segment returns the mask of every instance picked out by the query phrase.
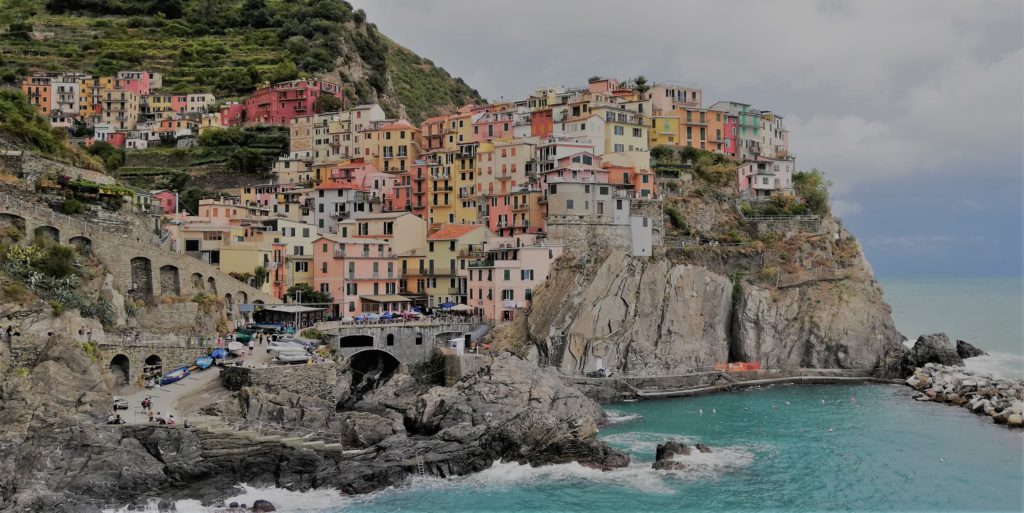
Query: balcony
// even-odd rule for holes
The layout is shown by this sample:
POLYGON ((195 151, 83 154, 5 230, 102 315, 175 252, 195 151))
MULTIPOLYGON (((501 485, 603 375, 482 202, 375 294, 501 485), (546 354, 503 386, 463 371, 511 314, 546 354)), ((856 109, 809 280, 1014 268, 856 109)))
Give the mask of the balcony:
POLYGON ((528 211, 530 207, 528 203, 520 203, 518 204, 514 204, 513 207, 513 211, 516 212, 523 212, 528 211))
POLYGON ((500 181, 511 180, 513 177, 510 175, 506 175, 502 174, 504 175, 496 176, 496 179, 500 181))

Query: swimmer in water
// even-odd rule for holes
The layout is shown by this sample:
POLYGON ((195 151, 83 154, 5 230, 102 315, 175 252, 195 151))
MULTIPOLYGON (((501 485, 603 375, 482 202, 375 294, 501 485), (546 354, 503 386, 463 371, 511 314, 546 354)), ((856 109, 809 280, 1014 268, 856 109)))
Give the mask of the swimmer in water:
POLYGON ((785 401, 786 406, 787 405, 790 405, 790 402, 789 401, 785 401))
POLYGON ((833 432, 833 428, 829 427, 828 430, 829 432, 833 432))
POLYGON ((712 410, 712 414, 716 414, 717 412, 717 411, 714 407, 712 410))
POLYGON ((699 415, 703 415, 704 412, 702 408, 700 409, 699 410, 699 415))
POLYGON ((826 401, 823 399, 821 401, 822 404, 825 404, 826 401))

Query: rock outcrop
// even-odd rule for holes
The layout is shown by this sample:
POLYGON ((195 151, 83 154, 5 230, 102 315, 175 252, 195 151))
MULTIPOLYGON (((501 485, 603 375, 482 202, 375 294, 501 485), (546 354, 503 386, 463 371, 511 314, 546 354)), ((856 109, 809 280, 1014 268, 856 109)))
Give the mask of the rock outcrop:
POLYGON ((912 387, 919 392, 914 399, 921 401, 931 401, 964 407, 977 414, 990 416, 996 423, 1005 424, 1011 427, 1022 427, 1024 420, 1024 380, 1015 380, 999 379, 958 366, 951 366, 933 363, 928 363, 913 371, 912 375, 906 379, 906 384, 912 387))
MULTIPOLYGON (((537 347, 540 362, 558 366, 565 372, 582 373, 602 366, 622 375, 643 376, 672 374, 708 368, 727 361, 760 361, 766 368, 846 368, 873 369, 883 364, 886 347, 901 340, 879 286, 856 241, 832 219, 824 219, 821 234, 799 234, 767 246, 733 251, 710 248, 639 259, 615 249, 560 259, 548 281, 535 292, 527 332, 519 336, 522 348, 537 347)), ((500 330, 495 336, 506 342, 512 334, 500 330)))
POLYGON ((336 405, 286 392, 271 393, 258 389, 242 389, 234 405, 219 405, 208 411, 248 415, 264 426, 316 426, 319 433, 337 438, 309 444, 271 436, 251 436, 228 430, 142 425, 110 426, 102 424, 112 402, 103 371, 75 342, 54 336, 30 367, 0 366, 0 479, 0 509, 33 512, 97 512, 104 507, 128 505, 139 507, 154 499, 192 498, 216 505, 241 482, 300 490, 325 486, 349 493, 364 493, 399 484, 418 472, 442 477, 481 471, 499 459, 537 465, 575 461, 596 468, 606 469, 628 465, 629 457, 597 439, 597 424, 602 416, 601 408, 573 386, 564 384, 557 373, 505 353, 450 388, 424 388, 403 374, 363 397, 351 411, 336 412, 336 405))
POLYGON ((663 444, 658 444, 656 450, 655 461, 652 465, 652 469, 659 470, 682 470, 686 468, 686 463, 677 460, 677 456, 690 456, 695 448, 699 453, 709 453, 714 452, 707 445, 701 444, 697 444, 692 448, 682 442, 669 441, 663 444))
POLYGON ((956 340, 956 352, 959 357, 963 359, 986 355, 986 352, 963 340, 956 340))

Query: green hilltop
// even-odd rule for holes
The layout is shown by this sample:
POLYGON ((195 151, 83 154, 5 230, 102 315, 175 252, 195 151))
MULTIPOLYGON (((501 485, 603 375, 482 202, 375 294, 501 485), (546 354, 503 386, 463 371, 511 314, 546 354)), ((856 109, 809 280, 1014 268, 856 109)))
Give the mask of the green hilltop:
POLYGON ((0 83, 16 84, 20 76, 35 71, 75 70, 106 76, 121 70, 145 69, 163 73, 165 92, 212 92, 220 99, 240 98, 265 83, 315 76, 343 82, 353 103, 378 102, 392 115, 404 114, 415 122, 482 99, 478 92, 431 62, 391 41, 366 20, 365 13, 340 0, 0 0, 0 83))

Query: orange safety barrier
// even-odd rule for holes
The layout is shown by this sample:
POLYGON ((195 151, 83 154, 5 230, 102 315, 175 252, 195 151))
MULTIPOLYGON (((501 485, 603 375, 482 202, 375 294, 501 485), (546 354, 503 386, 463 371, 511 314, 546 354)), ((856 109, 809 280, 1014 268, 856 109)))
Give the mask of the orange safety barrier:
POLYGON ((760 362, 735 362, 733 363, 718 363, 714 364, 713 368, 718 371, 728 371, 732 372, 743 371, 754 371, 763 369, 760 362))

